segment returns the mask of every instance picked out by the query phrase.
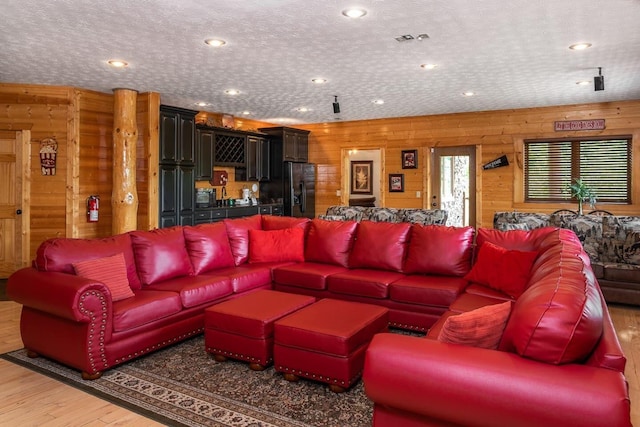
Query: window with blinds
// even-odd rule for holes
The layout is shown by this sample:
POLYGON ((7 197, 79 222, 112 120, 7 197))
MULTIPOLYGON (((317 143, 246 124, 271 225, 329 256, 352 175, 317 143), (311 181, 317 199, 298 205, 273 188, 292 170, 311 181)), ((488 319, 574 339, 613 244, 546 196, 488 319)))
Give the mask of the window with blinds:
POLYGON ((572 200, 568 187, 574 179, 581 178, 596 194, 598 202, 631 203, 631 137, 618 137, 610 139, 595 140, 587 139, 553 140, 524 140, 524 169, 525 201, 532 202, 548 201, 552 202, 572 200))

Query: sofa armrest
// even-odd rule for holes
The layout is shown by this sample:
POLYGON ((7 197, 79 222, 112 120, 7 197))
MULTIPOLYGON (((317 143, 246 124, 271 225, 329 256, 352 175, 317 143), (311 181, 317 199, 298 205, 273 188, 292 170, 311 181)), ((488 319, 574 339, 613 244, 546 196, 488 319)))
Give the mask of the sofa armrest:
POLYGON ((469 426, 491 425, 496 426, 557 426, 578 425, 603 426, 630 426, 630 404, 625 380, 622 373, 607 369, 575 364, 553 365, 526 359, 512 353, 441 343, 435 340, 386 333, 376 335, 368 348, 363 376, 366 394, 377 404, 416 414, 425 418, 469 426))
POLYGON ((90 322, 91 313, 104 310, 111 314, 111 293, 103 283, 70 274, 57 272, 43 272, 30 267, 18 270, 9 277, 7 284, 7 294, 9 298, 27 307, 78 322, 90 322), (90 295, 96 298, 86 298, 90 295))

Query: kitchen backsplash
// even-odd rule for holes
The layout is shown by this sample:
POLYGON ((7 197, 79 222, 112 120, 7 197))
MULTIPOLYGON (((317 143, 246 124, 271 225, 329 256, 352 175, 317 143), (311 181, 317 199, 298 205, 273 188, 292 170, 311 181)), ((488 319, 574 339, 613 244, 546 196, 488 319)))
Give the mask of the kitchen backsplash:
MULTIPOLYGON (((229 178, 226 186, 227 198, 232 198, 237 199, 242 197, 242 188, 251 188, 255 181, 235 181, 235 168, 214 167, 216 171, 221 170, 227 171, 229 178)), ((213 186, 207 181, 195 181, 195 188, 216 188, 217 192, 217 199, 221 198, 221 186, 213 186)), ((259 197, 259 190, 254 196, 259 197)))

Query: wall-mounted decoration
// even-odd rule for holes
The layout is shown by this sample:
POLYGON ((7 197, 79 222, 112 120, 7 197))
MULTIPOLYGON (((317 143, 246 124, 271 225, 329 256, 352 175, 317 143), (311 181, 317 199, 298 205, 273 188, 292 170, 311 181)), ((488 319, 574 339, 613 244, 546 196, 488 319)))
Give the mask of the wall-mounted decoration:
POLYGON ((581 120, 559 121, 554 121, 554 131, 572 131, 595 130, 605 130, 605 119, 593 119, 591 120, 581 120))
POLYGON ((373 161, 351 161, 351 194, 372 194, 373 165, 373 161))
POLYGON ((213 171, 213 177, 209 183, 213 186, 223 186, 227 185, 228 179, 228 174, 226 171, 222 170, 223 171, 213 171))
POLYGON ((504 155, 494 160, 483 165, 483 170, 494 169, 499 167, 508 166, 509 164, 508 159, 506 155, 504 155))
POLYGON ((55 137, 45 138, 46 139, 41 140, 40 145, 40 150, 39 150, 41 165, 41 171, 42 175, 56 175, 56 160, 57 154, 58 144, 55 137))
POLYGON ((404 174, 389 174, 389 192, 404 192, 404 174))
POLYGON ((402 168, 405 169, 413 169, 417 168, 417 150, 403 150, 402 153, 402 168))
POLYGON ((234 128, 235 125, 234 118, 232 115, 231 115, 226 114, 222 115, 222 126, 226 128, 234 128))

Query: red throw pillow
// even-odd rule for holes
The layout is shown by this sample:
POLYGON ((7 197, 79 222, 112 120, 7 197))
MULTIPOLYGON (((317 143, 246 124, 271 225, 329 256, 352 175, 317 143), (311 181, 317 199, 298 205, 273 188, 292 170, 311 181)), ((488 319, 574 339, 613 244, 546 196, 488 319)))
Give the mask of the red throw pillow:
POLYGON ((407 257, 403 271, 408 274, 430 274, 462 277, 471 270, 472 246, 474 234, 474 227, 452 227, 440 225, 425 225, 413 224, 407 257))
POLYGON ((288 261, 295 262, 304 262, 304 231, 301 227, 276 230, 249 230, 249 263, 272 262, 284 262, 288 261))
POLYGON ((509 301, 503 303, 485 306, 462 314, 450 316, 446 319, 440 332, 437 338, 440 342, 456 344, 491 349, 497 349, 499 344, 511 311, 511 302, 509 301))
POLYGON ((529 252, 514 250, 508 250, 490 242, 486 242, 480 247, 477 259, 472 269, 465 277, 466 280, 484 285, 502 292, 516 299, 523 293, 528 282, 531 268, 538 254, 537 252, 529 252))
POLYGON ((104 283, 110 290, 112 297, 112 301, 118 301, 135 296, 129 285, 127 274, 127 268, 123 252, 112 256, 84 261, 72 264, 77 275, 89 279, 104 283))

